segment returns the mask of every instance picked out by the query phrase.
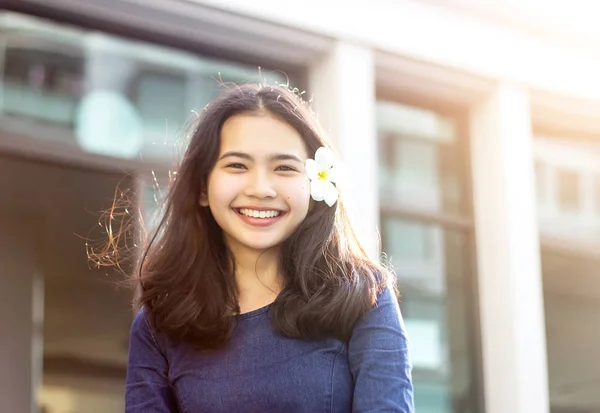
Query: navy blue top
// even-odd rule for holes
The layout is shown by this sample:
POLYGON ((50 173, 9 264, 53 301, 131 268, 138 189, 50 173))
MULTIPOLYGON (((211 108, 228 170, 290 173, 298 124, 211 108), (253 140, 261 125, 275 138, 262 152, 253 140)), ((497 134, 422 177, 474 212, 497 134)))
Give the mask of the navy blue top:
POLYGON ((235 413, 239 412, 308 413, 391 412, 414 413, 413 392, 406 334, 397 301, 389 288, 380 295, 377 305, 355 327, 348 343, 335 339, 316 341, 286 338, 276 333, 272 327, 269 306, 240 315, 231 338, 224 349, 213 351, 197 351, 187 344, 176 342, 154 333, 143 311, 138 314, 132 324, 126 386, 126 413, 133 413, 235 413))

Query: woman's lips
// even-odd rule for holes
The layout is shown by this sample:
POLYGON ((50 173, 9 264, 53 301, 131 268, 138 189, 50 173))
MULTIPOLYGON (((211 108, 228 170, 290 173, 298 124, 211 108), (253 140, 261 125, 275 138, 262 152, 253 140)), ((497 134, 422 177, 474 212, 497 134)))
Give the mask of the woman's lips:
MULTIPOLYGON (((269 226, 273 224, 282 218, 285 214, 285 212, 280 212, 278 216, 266 218, 257 218, 248 216, 241 213, 239 209, 246 209, 244 208, 235 208, 234 210, 239 217, 246 223, 253 226, 261 227, 265 227, 269 226)), ((256 208, 249 208, 247 209, 261 210, 256 208)), ((267 210, 273 210, 272 208, 267 210)), ((262 209, 263 210, 267 209, 262 209)))

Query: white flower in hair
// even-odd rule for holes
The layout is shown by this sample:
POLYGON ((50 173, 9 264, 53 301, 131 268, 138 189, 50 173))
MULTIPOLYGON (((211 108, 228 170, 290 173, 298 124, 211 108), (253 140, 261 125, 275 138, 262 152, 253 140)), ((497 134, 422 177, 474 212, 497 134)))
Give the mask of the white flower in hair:
POLYGON ((307 159, 305 166, 306 174, 311 182, 311 196, 316 201, 325 201, 328 206, 333 206, 337 200, 338 196, 338 191, 334 183, 337 181, 335 161, 336 161, 334 153, 328 148, 324 147, 320 147, 315 154, 315 159, 307 159))

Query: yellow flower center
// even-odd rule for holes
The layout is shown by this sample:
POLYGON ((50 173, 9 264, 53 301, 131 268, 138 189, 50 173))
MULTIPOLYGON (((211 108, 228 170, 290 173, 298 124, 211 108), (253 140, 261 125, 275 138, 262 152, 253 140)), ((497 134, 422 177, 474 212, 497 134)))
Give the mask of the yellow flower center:
POLYGON ((322 171, 318 172, 318 179, 323 181, 327 181, 327 171, 322 171))

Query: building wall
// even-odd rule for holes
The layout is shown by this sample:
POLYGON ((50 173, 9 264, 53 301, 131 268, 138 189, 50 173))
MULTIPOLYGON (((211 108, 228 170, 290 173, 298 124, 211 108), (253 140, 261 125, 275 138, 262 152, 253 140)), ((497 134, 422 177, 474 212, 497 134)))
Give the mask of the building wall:
MULTIPOLYGON (((341 10, 335 0, 322 1, 312 0, 300 3, 292 3, 286 8, 277 7, 277 1, 265 1, 250 3, 240 0, 188 0, 196 3, 230 11, 284 25, 367 46, 371 48, 446 67, 489 79, 500 79, 519 83, 535 89, 596 100, 600 99, 600 87, 596 81, 600 60, 596 53, 594 44, 582 45, 578 39, 569 42, 559 36, 551 37, 531 34, 527 27, 510 27, 468 12, 469 6, 452 8, 453 1, 443 3, 447 6, 439 7, 443 2, 399 0, 392 1, 380 0, 365 2, 354 2, 341 10)), ((579 7, 582 15, 595 12, 595 6, 578 3, 572 7, 579 7)), ((521 3, 520 7, 514 7, 514 14, 519 14, 530 2, 521 3)), ((542 12, 535 16, 543 21, 545 17, 542 12)))

